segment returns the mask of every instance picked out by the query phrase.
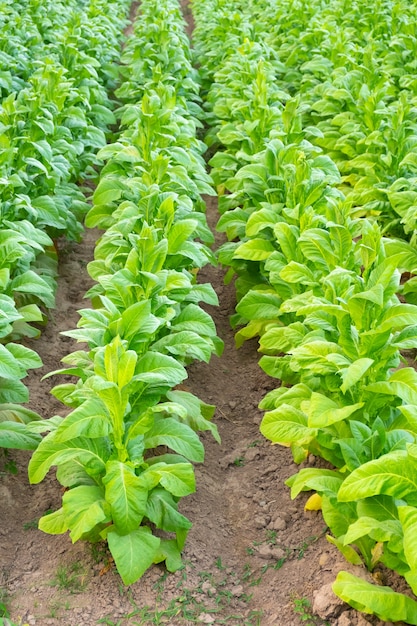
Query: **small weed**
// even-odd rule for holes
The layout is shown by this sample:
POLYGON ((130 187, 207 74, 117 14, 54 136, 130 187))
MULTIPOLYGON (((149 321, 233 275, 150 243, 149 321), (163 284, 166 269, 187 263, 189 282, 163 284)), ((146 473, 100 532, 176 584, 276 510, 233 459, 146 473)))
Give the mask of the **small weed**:
POLYGON ((244 466, 245 462, 245 459, 242 457, 237 457, 233 462, 234 465, 240 467, 244 466))
POLYGON ((97 543, 90 544, 91 550, 91 554, 92 558, 97 565, 102 562, 106 563, 109 559, 109 551, 106 544, 103 542, 99 542, 97 543))
POLYGON ((277 531, 275 530, 266 530, 266 542, 271 545, 274 545, 278 542, 276 542, 277 536, 277 531))
POLYGON ((8 598, 8 594, 6 589, 0 587, 0 617, 3 617, 7 618, 9 617, 9 613, 7 607, 8 598))
POLYGON ((298 616, 301 622, 307 626, 330 626, 330 622, 324 622, 317 616, 312 613, 312 609, 311 602, 307 598, 303 597, 299 598, 293 596, 294 607, 294 611, 298 616))
POLYGON ((222 561, 220 557, 218 557, 215 562, 216 567, 221 571, 226 569, 224 565, 223 567, 222 561))
MULTIPOLYGON (((98 623, 110 626, 121 626, 125 619, 133 626, 152 626, 167 625, 178 622, 190 624, 198 624, 202 613, 214 615, 215 619, 215 624, 219 626, 223 624, 238 623, 244 626, 259 626, 262 613, 255 611, 241 615, 232 614, 232 609, 227 608, 233 606, 234 600, 233 586, 240 582, 238 573, 229 571, 218 556, 213 565, 212 571, 204 571, 198 572, 199 584, 191 589, 186 587, 187 581, 187 574, 185 568, 181 573, 181 577, 176 586, 178 590, 178 596, 164 603, 163 593, 165 588, 165 581, 169 574, 164 573, 155 584, 153 589, 157 591, 157 597, 154 606, 138 606, 130 593, 128 595, 132 610, 118 622, 112 621, 111 615, 102 618, 98 623), (202 585, 208 581, 212 587, 202 594, 202 585)), ((243 594, 238 598, 247 604, 252 600, 252 594, 243 594)), ((244 571, 248 577, 253 573, 247 564, 244 571)), ((246 580, 244 575, 242 581, 246 580)))
POLYGON ((60 565, 57 570, 55 576, 51 582, 51 586, 58 587, 59 590, 66 590, 72 593, 80 593, 85 589, 87 584, 86 577, 86 571, 83 565, 77 561, 67 566, 60 565))
POLYGON ((249 444, 248 444, 247 448, 251 448, 255 447, 263 442, 260 440, 254 440, 254 441, 249 444))

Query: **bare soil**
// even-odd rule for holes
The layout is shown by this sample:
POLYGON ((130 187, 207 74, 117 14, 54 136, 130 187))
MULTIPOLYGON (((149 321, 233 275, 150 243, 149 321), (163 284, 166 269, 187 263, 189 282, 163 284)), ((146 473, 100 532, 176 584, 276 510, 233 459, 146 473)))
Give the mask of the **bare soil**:
MULTIPOLYGON (((324 521, 319 513, 304 511, 305 496, 292 501, 283 481, 298 470, 287 449, 269 444, 259 433, 261 414, 257 406, 264 393, 276 384, 259 369, 256 342, 248 343, 236 351, 229 318, 234 309, 234 288, 223 284, 222 268, 209 267, 200 272, 200 280, 214 285, 220 300, 219 308, 209 307, 225 345, 223 357, 212 359, 210 364, 196 364, 189 368, 188 389, 204 400, 218 406, 215 418, 223 441, 219 446, 207 433, 203 436, 206 452, 206 462, 196 467, 197 492, 182 501, 181 510, 193 523, 184 552, 184 569, 168 575, 162 566, 154 566, 134 586, 124 587, 104 547, 94 547, 80 542, 72 545, 68 536, 49 536, 37 530, 37 521, 46 511, 60 507, 62 492, 52 472, 41 485, 29 486, 27 478, 27 464, 31 454, 12 451, 8 457, 0 455, 0 590, 7 590, 11 617, 16 622, 53 626, 91 626, 99 623, 124 626, 155 624, 187 625, 192 623, 275 626, 317 625, 362 626, 371 622, 341 604, 322 611, 324 619, 312 616, 306 601, 313 602, 314 593, 333 581, 338 571, 348 567, 336 549, 326 541, 324 521), (12 474, 8 469, 11 461, 16 463, 18 474, 12 474)), ((87 230, 83 243, 61 245, 58 305, 41 337, 34 345, 46 365, 30 375, 31 407, 46 417, 62 413, 62 405, 48 392, 63 376, 41 380, 41 376, 60 367, 60 359, 75 348, 74 342, 58 333, 76 327, 79 309, 89 305, 82 298, 91 283, 85 265, 92 259, 97 232, 87 230)), ((208 214, 214 229, 217 218, 215 201, 208 198, 208 214)))

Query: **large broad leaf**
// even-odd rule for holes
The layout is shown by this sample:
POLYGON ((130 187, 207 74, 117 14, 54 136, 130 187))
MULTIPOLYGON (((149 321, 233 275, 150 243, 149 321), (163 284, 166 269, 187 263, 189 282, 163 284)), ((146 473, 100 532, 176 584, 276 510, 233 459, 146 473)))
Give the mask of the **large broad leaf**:
POLYGON ((174 254, 178 252, 181 252, 181 248, 184 242, 191 237, 195 231, 199 223, 195 220, 190 219, 186 219, 175 223, 170 229, 168 235, 168 254, 174 254))
MULTIPOLYGON (((147 481, 148 486, 151 488, 159 483, 168 491, 177 497, 187 496, 195 491, 195 482, 194 469, 191 463, 183 462, 185 463, 178 462, 170 463, 160 462, 162 463, 155 462, 142 475, 143 479, 147 481)), ((158 456, 154 459, 158 462, 158 456)))
MULTIPOLYGON (((399 519, 401 523, 403 532, 404 533, 403 542, 404 551, 407 562, 413 572, 417 572, 417 510, 415 507, 407 506, 399 506, 398 509, 399 519)), ((412 590, 416 593, 416 588, 412 590)))
POLYGON ((283 300, 273 291, 262 291, 254 289, 249 291, 240 301, 236 308, 236 311, 247 320, 261 320, 270 319, 278 320, 281 314, 280 308, 283 300))
POLYGON ((173 320, 172 325, 176 332, 183 331, 192 331, 202 336, 208 336, 212 337, 216 336, 216 329, 213 321, 209 314, 195 304, 189 304, 183 309, 178 317, 173 320))
POLYGON ((149 528, 143 527, 133 531, 126 535, 119 535, 114 528, 107 535, 107 541, 118 571, 125 585, 130 585, 137 581, 153 563, 157 559, 160 546, 160 539, 152 535, 149 528))
POLYGON ((317 436, 317 429, 311 428, 307 425, 307 416, 301 411, 288 404, 283 404, 276 409, 266 413, 261 423, 260 430, 263 435, 274 443, 278 443, 288 446, 295 443, 302 445, 307 445, 317 436))
POLYGON ((40 368, 43 364, 41 359, 39 355, 33 350, 26 347, 20 344, 12 343, 7 343, 7 349, 14 357, 19 363, 20 365, 26 369, 40 368))
POLYGON ((17 379, 23 378, 25 374, 24 368, 14 356, 4 345, 0 344, 0 377, 12 380, 17 379))
POLYGON ((187 377, 187 373, 183 366, 176 361, 173 357, 156 352, 149 351, 138 360, 136 368, 135 380, 144 382, 151 385, 163 385, 171 388, 179 384, 187 377))
POLYGON ((63 496, 63 508, 65 516, 65 520, 70 530, 70 535, 73 543, 92 530, 99 524, 105 523, 109 519, 105 512, 106 504, 104 497, 104 492, 102 488, 97 486, 86 486, 78 486, 65 492, 63 496))
POLYGON ((161 529, 170 532, 175 532, 181 528, 189 530, 192 525, 190 521, 178 511, 178 506, 171 494, 164 489, 158 488, 154 488, 150 494, 147 505, 147 516, 151 522, 161 529))
POLYGON ((56 534, 62 534, 69 530, 66 520, 63 507, 54 512, 50 514, 44 516, 40 518, 38 526, 40 530, 46 533, 55 535, 56 534))
MULTIPOLYGON (((106 177, 101 180, 96 189, 93 196, 94 205, 108 204, 120 198, 123 192, 126 188, 125 184, 115 178, 106 177)), ((96 224, 99 226, 101 224, 96 224)))
POLYGON ((2 379, 0 376, 0 403, 22 403, 27 402, 29 398, 29 394, 28 390, 24 384, 20 380, 12 379, 2 379))
POLYGON ((341 390, 344 394, 353 386, 357 383, 363 378, 365 374, 374 362, 374 359, 366 358, 361 358, 356 360, 349 366, 345 369, 341 371, 343 383, 341 386, 341 390))
POLYGON ((267 260, 276 249, 272 243, 264 239, 256 238, 239 245, 234 253, 233 258, 238 259, 243 259, 253 261, 258 261, 267 260))
POLYGON ((192 331, 181 331, 176 333, 172 332, 151 345, 151 349, 160 352, 168 352, 183 359, 190 357, 196 360, 200 360, 208 363, 214 349, 212 341, 205 338, 192 331))
POLYGON ((351 501, 382 494, 391 496, 397 499, 404 499, 410 504, 417 505, 417 459, 410 455, 407 450, 397 450, 367 463, 353 471, 345 480, 339 491, 338 497, 340 501, 351 501))
POLYGON ((332 242, 330 240, 330 236, 327 231, 317 228, 304 230, 298 241, 298 245, 305 257, 311 261, 312 261, 324 269, 333 269, 337 262, 333 250, 332 242))
MULTIPOLYGON (((400 521, 398 519, 377 520, 371 517, 363 516, 351 524, 344 538, 344 544, 354 543, 361 537, 368 535, 377 542, 387 542, 394 538, 394 541, 398 536, 400 543, 403 535, 400 521)), ((410 508, 408 507, 399 507, 402 508, 410 508)))
POLYGON ((190 460, 196 462, 202 462, 204 459, 204 448, 198 437, 195 433, 189 426, 179 423, 175 418, 163 418, 156 421, 151 429, 145 433, 145 444, 146 448, 155 448, 161 445, 165 445, 190 460))
POLYGON ((55 299, 52 287, 42 278, 32 270, 27 270, 26 272, 18 276, 12 281, 11 286, 12 291, 16 291, 24 293, 34 294, 49 308, 55 308, 55 299))
POLYGON ((40 435, 28 431, 26 424, 13 421, 2 421, 0 424, 0 447, 27 450, 35 450, 41 441, 42 439, 40 435))
POLYGON ((416 404, 417 392, 417 372, 412 368, 402 368, 391 375, 388 381, 382 381, 370 384, 364 389, 372 393, 378 393, 398 396, 407 404, 414 405, 416 404))
POLYGON ((154 333, 160 324, 159 320, 151 313, 151 304, 149 300, 144 300, 135 303, 124 310, 121 316, 121 322, 118 330, 121 337, 125 339, 129 339, 133 337, 137 334, 141 335, 146 334, 150 335, 154 333))
POLYGON ((89 398, 80 406, 75 409, 69 414, 58 428, 55 434, 55 441, 60 442, 68 441, 77 437, 85 437, 92 438, 105 437, 110 433, 111 427, 109 416, 103 403, 97 398, 89 398))
POLYGON ((345 420, 361 408, 364 404, 363 402, 341 407, 334 401, 322 394, 313 392, 311 396, 309 404, 308 417, 308 426, 312 428, 325 428, 335 423, 345 420))
POLYGON ((376 586, 366 581, 347 572, 341 571, 338 575, 336 580, 332 587, 335 594, 354 608, 366 613, 375 615, 380 619, 386 622, 391 622, 403 621, 408 624, 417 625, 417 602, 402 594, 395 592, 388 587, 376 586))
POLYGON ((101 439, 78 438, 64 442, 59 442, 55 441, 55 430, 43 439, 34 453, 29 463, 28 471, 31 484, 36 484, 41 481, 52 466, 72 460, 77 460, 84 465, 88 469, 90 473, 104 473, 105 463, 109 454, 101 439))
POLYGON ((321 494, 335 495, 343 481, 342 475, 336 471, 322 468, 304 468, 297 473, 285 481, 285 484, 291 488, 291 497, 294 499, 301 491, 314 490, 321 494))
POLYGON ((105 490, 106 501, 110 503, 113 521, 118 531, 122 534, 128 533, 138 527, 143 517, 146 513, 146 507, 148 495, 148 491, 144 485, 143 480, 136 475, 133 468, 119 461, 113 460, 106 463, 106 473, 103 479, 105 490))
POLYGON ((19 422, 23 424, 28 424, 35 421, 37 422, 41 420, 40 415, 29 409, 20 405, 11 403, 0 404, 0 422, 8 421, 19 422))
POLYGON ((417 306, 410 304, 405 304, 401 303, 401 304, 391 306, 380 321, 378 323, 378 327, 381 332, 385 330, 393 330, 417 324, 417 306))

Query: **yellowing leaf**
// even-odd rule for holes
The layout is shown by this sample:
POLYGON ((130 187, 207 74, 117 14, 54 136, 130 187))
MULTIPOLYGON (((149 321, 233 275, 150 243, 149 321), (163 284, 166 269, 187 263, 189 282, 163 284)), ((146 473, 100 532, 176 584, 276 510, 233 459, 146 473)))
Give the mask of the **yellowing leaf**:
POLYGON ((305 505, 304 510, 314 511, 321 510, 322 506, 322 498, 319 494, 315 493, 314 494, 310 496, 305 505))

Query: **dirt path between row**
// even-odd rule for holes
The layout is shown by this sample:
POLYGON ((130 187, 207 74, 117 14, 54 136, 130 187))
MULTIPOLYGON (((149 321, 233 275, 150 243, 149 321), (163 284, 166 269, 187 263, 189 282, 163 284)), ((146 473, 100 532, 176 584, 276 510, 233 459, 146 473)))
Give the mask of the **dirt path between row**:
MULTIPOLYGON (((193 523, 184 552, 184 569, 168 576, 162 566, 152 567, 140 581, 128 588, 123 586, 105 548, 79 543, 72 545, 68 536, 49 536, 37 530, 37 521, 46 511, 60 506, 61 490, 52 473, 41 485, 29 486, 27 479, 28 454, 13 452, 7 457, 0 454, 0 590, 7 590, 12 619, 33 625, 70 626, 91 626, 98 623, 122 626, 155 624, 186 625, 193 623, 273 626, 320 625, 361 626, 370 623, 353 611, 347 611, 338 621, 341 605, 327 610, 327 621, 310 616, 307 600, 312 601, 314 591, 333 581, 338 570, 346 565, 335 548, 326 542, 324 523, 319 513, 303 511, 305 497, 292 502, 283 481, 297 470, 288 450, 268 444, 259 433, 261 413, 257 408, 259 400, 275 383, 259 370, 256 342, 248 343, 237 352, 229 322, 234 306, 234 286, 224 286, 222 269, 209 267, 200 272, 200 280, 214 285, 220 300, 219 308, 209 308, 225 346, 224 355, 208 364, 197 364, 189 368, 188 389, 204 400, 217 405, 216 419, 222 439, 221 446, 205 433, 206 462, 196 468, 197 492, 182 501, 181 510, 193 523), (10 461, 17 463, 18 474, 9 473, 10 461)), ((30 376, 31 407, 47 417, 62 411, 62 406, 48 393, 59 377, 40 381, 42 375, 60 367, 60 358, 75 348, 74 342, 58 333, 75 327, 78 320, 77 310, 89 305, 82 298, 91 283, 85 265, 92 259, 97 232, 87 231, 82 245, 67 244, 61 248, 58 306, 41 338, 34 344, 46 366, 30 376)), ((213 229, 217 219, 216 201, 208 198, 208 214, 213 229)), ((322 593, 320 597, 324 604, 329 596, 322 593)))

